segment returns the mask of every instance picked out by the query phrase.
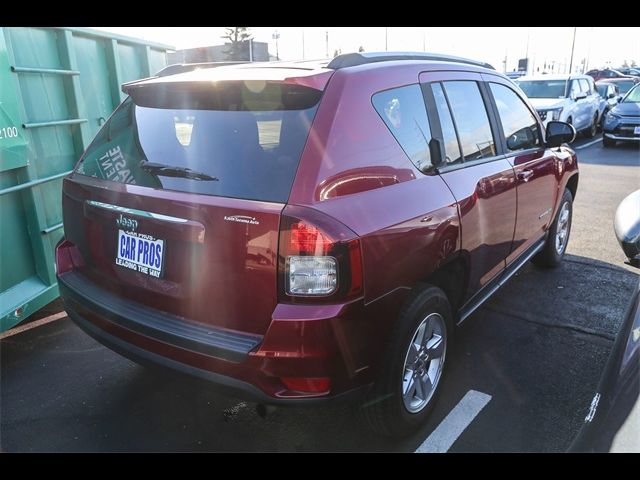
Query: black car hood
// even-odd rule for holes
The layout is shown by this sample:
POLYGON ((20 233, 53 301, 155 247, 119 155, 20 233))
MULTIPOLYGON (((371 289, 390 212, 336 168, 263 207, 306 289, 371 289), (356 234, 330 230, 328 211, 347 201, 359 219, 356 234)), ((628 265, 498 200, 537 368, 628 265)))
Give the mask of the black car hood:
POLYGON ((634 102, 627 103, 621 103, 616 106, 612 109, 612 113, 621 115, 630 116, 640 116, 640 103, 634 102))

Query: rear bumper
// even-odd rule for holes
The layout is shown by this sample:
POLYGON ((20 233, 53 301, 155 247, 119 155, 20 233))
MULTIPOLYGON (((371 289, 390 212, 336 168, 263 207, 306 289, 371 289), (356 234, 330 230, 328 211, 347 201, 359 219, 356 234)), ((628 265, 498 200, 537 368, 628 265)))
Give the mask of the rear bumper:
POLYGON ((251 350, 261 343, 263 336, 232 332, 216 328, 207 328, 194 324, 189 324, 177 317, 147 308, 133 302, 124 300, 112 293, 101 288, 78 273, 72 271, 58 277, 60 290, 65 301, 70 300, 84 307, 99 316, 117 325, 145 336, 189 350, 202 353, 233 362, 241 362, 251 350))
MULTIPOLYGON (((338 350, 330 345, 309 354, 308 350, 299 358, 289 352, 277 352, 272 349, 274 341, 269 339, 269 331, 265 337, 205 327, 147 308, 102 289, 81 275, 71 271, 58 277, 61 295, 69 317, 85 332, 109 348, 139 363, 157 365, 208 381, 222 392, 235 397, 267 404, 286 405, 314 405, 357 397, 368 385, 360 379, 341 374, 344 369, 338 350), (330 395, 318 395, 287 391, 279 377, 296 377, 330 376, 333 384, 330 395)), ((330 322, 339 322, 340 318, 310 320, 319 328, 328 328, 330 322)), ((275 343, 282 343, 280 326, 272 337, 276 337, 275 343)), ((294 323, 289 320, 284 324, 294 323)))

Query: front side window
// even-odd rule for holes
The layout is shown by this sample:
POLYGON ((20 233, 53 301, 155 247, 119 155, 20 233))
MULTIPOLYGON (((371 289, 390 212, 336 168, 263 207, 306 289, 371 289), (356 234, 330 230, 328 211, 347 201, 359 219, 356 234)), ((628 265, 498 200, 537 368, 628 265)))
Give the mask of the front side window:
POLYGON ((573 80, 571 83, 570 94, 572 98, 573 98, 581 92, 581 88, 579 83, 578 80, 573 80))
POLYGON ((477 83, 473 81, 451 81, 443 83, 457 129, 465 161, 471 161, 496 156, 495 144, 492 134, 487 111, 477 83))
POLYGON ((495 83, 490 83, 490 88, 496 103, 502 126, 504 136, 507 146, 510 151, 516 151, 536 147, 540 145, 540 137, 539 133, 538 122, 522 100, 518 96, 514 91, 503 85, 495 83))
POLYGON ((610 90, 607 85, 599 85, 596 87, 599 94, 602 98, 607 98, 607 96, 610 91, 610 90))
POLYGON ((581 91, 586 94, 590 96, 591 92, 590 86, 587 80, 585 79, 580 79, 579 82, 581 87, 581 91))
POLYGON ((193 87, 140 87, 150 91, 134 94, 125 100, 99 132, 76 168, 78 173, 106 180, 155 188, 228 197, 277 202, 287 201, 302 152, 322 92, 304 87, 242 82, 237 84, 202 87, 202 91, 195 91, 193 87))
POLYGON ((415 166, 423 172, 427 171, 432 165, 429 148, 429 143, 431 139, 431 134, 422 92, 419 85, 415 84, 376 93, 372 98, 373 106, 397 141, 415 166))

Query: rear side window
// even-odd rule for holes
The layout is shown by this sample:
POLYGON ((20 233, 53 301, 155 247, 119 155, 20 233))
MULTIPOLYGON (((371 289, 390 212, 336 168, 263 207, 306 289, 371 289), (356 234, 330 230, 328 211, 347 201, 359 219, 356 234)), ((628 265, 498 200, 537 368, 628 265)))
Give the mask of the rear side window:
POLYGON ((419 85, 415 84, 377 93, 372 98, 374 107, 390 131, 416 167, 423 172, 427 171, 432 165, 430 157, 429 145, 431 134, 422 92, 419 85))
POLYGON ((462 152, 466 161, 470 161, 496 156, 495 143, 492 134, 488 116, 478 85, 475 81, 450 81, 443 84, 450 105, 462 148, 462 152))
POLYGON ((436 107, 440 121, 443 136, 445 161, 448 165, 462 162, 462 158, 456 133, 446 97, 440 83, 435 83, 431 85, 436 107))
POLYGON ((518 95, 511 89, 503 85, 494 83, 490 83, 490 88, 497 106, 507 147, 511 151, 516 151, 536 147, 540 145, 540 138, 538 124, 536 119, 518 95))
POLYGON ((123 102, 97 135, 76 168, 78 173, 106 180, 155 188, 212 195, 283 203, 287 201, 321 93, 310 88, 261 82, 221 82, 214 87, 210 84, 197 87, 181 85, 142 87, 123 102))

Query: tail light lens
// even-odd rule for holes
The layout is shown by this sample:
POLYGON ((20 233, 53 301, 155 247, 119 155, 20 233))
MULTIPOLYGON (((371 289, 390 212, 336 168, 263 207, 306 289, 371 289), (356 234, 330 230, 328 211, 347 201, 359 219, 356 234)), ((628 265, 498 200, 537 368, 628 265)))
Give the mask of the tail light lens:
POLYGON ((283 212, 281 224, 279 262, 280 291, 284 301, 301 301, 312 298, 316 301, 323 298, 332 300, 352 298, 362 294, 362 268, 360 242, 356 234, 337 221, 317 211, 302 207, 287 206, 283 212))
POLYGON ((57 275, 61 275, 64 273, 84 265, 84 261, 80 252, 75 244, 65 239, 64 239, 56 246, 55 255, 56 271, 57 275))

